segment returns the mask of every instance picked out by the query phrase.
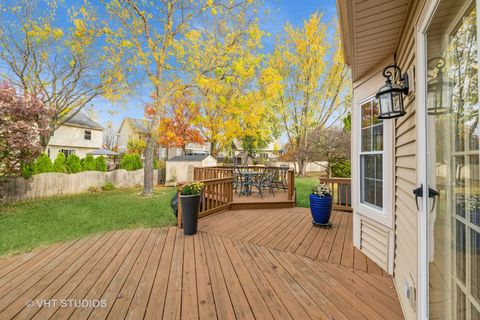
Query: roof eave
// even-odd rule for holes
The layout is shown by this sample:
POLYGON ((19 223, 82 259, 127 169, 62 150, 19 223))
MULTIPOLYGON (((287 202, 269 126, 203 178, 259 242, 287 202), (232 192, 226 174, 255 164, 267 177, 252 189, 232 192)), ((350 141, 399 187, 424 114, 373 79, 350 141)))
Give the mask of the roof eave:
POLYGON ((346 0, 336 0, 336 5, 338 14, 340 37, 341 35, 342 48, 344 52, 344 59, 346 64, 351 67, 353 72, 352 60, 352 56, 353 40, 354 40, 352 27, 352 1, 346 0))

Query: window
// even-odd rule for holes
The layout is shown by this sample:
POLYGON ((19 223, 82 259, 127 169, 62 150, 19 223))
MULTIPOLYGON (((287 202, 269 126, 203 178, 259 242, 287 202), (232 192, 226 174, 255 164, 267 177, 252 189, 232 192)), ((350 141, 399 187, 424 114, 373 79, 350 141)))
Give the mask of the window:
POLYGON ((361 130, 360 163, 360 203, 368 205, 381 210, 383 209, 383 162, 384 156, 383 152, 384 130, 383 121, 378 120, 379 108, 376 98, 361 105, 361 130))
POLYGON ((84 133, 84 139, 87 140, 91 140, 91 136, 92 136, 91 130, 85 130, 84 133))
POLYGON ((67 157, 71 154, 75 155, 76 154, 76 150, 72 149, 61 149, 60 152, 64 154, 67 157))

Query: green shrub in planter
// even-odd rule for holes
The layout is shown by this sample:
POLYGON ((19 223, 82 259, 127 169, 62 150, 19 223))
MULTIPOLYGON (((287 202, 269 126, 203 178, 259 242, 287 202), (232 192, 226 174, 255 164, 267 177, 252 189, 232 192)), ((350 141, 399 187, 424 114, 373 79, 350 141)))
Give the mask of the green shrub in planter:
POLYGON ((42 153, 40 157, 37 159, 36 164, 36 173, 46 173, 53 172, 53 166, 51 161, 47 154, 43 153, 42 153))
POLYGON ((96 167, 95 162, 95 160, 93 156, 89 154, 83 159, 82 166, 83 171, 95 171, 96 167))
POLYGON ((96 171, 106 172, 107 170, 107 165, 104 157, 102 156, 100 156, 95 159, 95 167, 96 171))
POLYGON ((21 162, 20 167, 21 173, 24 178, 27 179, 31 178, 32 176, 36 174, 36 163, 37 162, 33 161, 29 163, 21 162))
POLYGON ((82 167, 81 165, 80 158, 77 156, 73 154, 70 154, 67 158, 65 164, 66 164, 67 172, 70 173, 77 173, 82 171, 82 167))
POLYGON ((115 187, 112 183, 109 182, 107 183, 101 187, 103 191, 112 191, 116 188, 115 187))
POLYGON ((66 173, 67 171, 65 163, 66 159, 65 155, 64 154, 60 152, 55 159, 53 165, 53 171, 59 173, 66 173))

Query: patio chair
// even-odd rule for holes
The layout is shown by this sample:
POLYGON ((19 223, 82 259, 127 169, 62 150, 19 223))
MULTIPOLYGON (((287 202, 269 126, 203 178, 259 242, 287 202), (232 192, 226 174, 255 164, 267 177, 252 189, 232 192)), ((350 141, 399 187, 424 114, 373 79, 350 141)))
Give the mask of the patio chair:
POLYGON ((238 187, 240 188, 239 193, 238 191, 239 196, 244 195, 251 195, 251 191, 252 181, 244 175, 242 171, 240 169, 236 169, 238 170, 237 173, 238 175, 236 188, 238 189, 238 187))
POLYGON ((287 191, 288 189, 287 178, 287 174, 289 167, 287 166, 281 166, 278 168, 276 168, 274 178, 273 184, 278 190, 282 190, 287 191))
POLYGON ((274 189, 274 183, 273 185, 275 173, 273 170, 266 170, 263 174, 258 177, 258 179, 252 183, 252 186, 256 187, 262 199, 263 199, 263 191, 268 191, 272 193, 274 197, 275 196, 274 189))
POLYGON ((238 168, 234 167, 233 174, 233 188, 235 193, 237 193, 241 183, 241 179, 240 170, 238 168))

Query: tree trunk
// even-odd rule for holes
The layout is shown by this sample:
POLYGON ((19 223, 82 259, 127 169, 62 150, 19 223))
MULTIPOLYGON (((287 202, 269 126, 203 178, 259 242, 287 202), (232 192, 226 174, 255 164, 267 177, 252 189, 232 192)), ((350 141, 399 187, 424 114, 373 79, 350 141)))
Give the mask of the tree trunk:
POLYGON ((144 176, 144 186, 142 194, 143 196, 147 196, 153 193, 154 187, 154 168, 153 164, 154 160, 155 141, 154 137, 150 135, 147 141, 147 146, 145 150, 144 176))
POLYGON ((218 154, 217 141, 213 140, 210 143, 210 155, 215 158, 217 158, 218 154))
POLYGON ((299 166, 298 176, 302 176, 301 177, 305 176, 306 170, 306 163, 305 159, 301 158, 298 161, 297 159, 298 168, 299 166))

